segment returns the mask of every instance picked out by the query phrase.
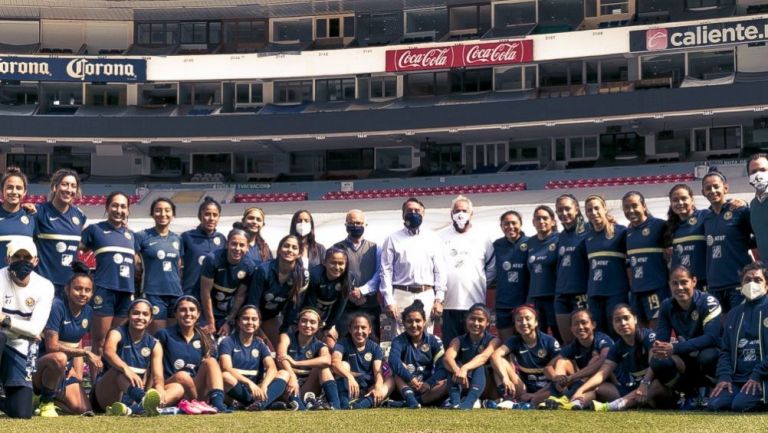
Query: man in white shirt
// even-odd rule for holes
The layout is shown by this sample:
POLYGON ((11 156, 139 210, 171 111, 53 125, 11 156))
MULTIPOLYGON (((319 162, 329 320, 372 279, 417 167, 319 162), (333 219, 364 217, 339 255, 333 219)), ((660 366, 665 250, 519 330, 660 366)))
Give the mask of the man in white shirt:
POLYGON ((443 255, 443 243, 434 232, 420 228, 425 214, 425 207, 417 198, 410 198, 402 205, 402 215, 405 227, 393 233, 384 242, 382 248, 380 274, 381 279, 380 290, 384 300, 386 312, 391 319, 398 322, 399 331, 402 332, 402 325, 398 316, 399 311, 412 304, 415 299, 421 300, 427 310, 426 315, 429 330, 432 330, 432 321, 442 317, 444 295, 446 288, 446 266, 443 255))
POLYGON ((33 271, 38 262, 36 246, 30 238, 18 237, 7 244, 7 267, 0 270, 0 298, 3 302, 0 318, 0 346, 0 378, 7 398, 0 400, 0 409, 11 418, 30 418, 32 414, 32 374, 35 370, 37 350, 37 340, 46 325, 51 308, 54 295, 54 288, 51 282, 33 271))
POLYGON ((473 216, 473 206, 471 200, 460 195, 452 201, 451 212, 452 225, 437 233, 444 242, 448 269, 442 328, 442 338, 448 345, 452 339, 465 333, 465 319, 470 307, 476 303, 485 303, 487 283, 495 279, 495 267, 494 252, 491 239, 473 228, 471 221, 473 216))
POLYGON ((768 158, 768 154, 763 153, 759 153, 751 156, 747 163, 747 167, 750 184, 755 188, 756 192, 755 197, 750 204, 750 211, 751 225, 756 239, 759 258, 763 263, 768 263, 768 158))

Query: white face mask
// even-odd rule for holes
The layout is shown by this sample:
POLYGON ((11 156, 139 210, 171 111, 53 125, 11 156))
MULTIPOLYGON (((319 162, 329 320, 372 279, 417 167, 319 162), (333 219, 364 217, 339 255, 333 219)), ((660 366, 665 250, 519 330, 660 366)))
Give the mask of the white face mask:
POLYGON ((465 212, 457 212, 452 214, 452 219, 457 227, 461 230, 462 229, 469 223, 470 218, 469 213, 465 212))
POLYGON ((768 172, 756 172, 749 177, 749 183, 756 189, 758 193, 765 193, 768 188, 768 172))
POLYGON ((296 227, 296 232, 302 237, 306 236, 311 233, 311 224, 308 222, 300 222, 296 224, 295 229, 296 227))
POLYGON ((748 301, 752 301, 766 294, 766 289, 757 282, 750 282, 741 286, 740 290, 742 294, 748 301))

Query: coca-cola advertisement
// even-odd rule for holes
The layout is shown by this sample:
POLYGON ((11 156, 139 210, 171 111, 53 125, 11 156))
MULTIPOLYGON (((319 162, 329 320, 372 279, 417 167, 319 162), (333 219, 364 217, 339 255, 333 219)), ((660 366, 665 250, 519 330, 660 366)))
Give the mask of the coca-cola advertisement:
POLYGON ((446 69, 464 67, 475 67, 532 62, 533 58, 533 40, 516 40, 512 41, 420 48, 415 48, 392 50, 386 51, 386 72, 401 72, 425 70, 446 69))

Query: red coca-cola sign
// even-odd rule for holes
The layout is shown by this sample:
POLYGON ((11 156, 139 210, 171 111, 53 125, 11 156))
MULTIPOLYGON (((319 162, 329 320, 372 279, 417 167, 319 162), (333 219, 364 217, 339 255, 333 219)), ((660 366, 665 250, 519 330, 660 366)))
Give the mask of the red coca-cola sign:
POLYGON ((417 48, 390 50, 386 51, 386 72, 400 72, 424 70, 445 69, 464 67, 474 67, 512 64, 529 62, 533 60, 533 40, 518 40, 514 41, 446 46, 425 48, 417 48))

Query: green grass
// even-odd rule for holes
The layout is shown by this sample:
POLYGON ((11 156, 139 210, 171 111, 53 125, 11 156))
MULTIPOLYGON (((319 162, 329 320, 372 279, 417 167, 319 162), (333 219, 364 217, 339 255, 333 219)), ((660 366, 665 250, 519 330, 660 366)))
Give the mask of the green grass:
POLYGON ((332 412, 285 412, 237 413, 229 415, 201 416, 165 416, 158 418, 118 418, 104 417, 88 418, 69 416, 52 419, 35 418, 30 421, 0 419, 3 433, 21 432, 25 433, 130 431, 134 433, 187 432, 193 433, 278 432, 350 433, 374 432, 378 433, 431 432, 567 432, 612 432, 631 433, 654 432, 768 432, 768 414, 751 415, 639 411, 616 413, 569 412, 559 411, 511 411, 477 410, 466 412, 426 409, 412 411, 403 409, 375 410, 332 412))

